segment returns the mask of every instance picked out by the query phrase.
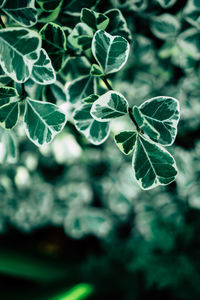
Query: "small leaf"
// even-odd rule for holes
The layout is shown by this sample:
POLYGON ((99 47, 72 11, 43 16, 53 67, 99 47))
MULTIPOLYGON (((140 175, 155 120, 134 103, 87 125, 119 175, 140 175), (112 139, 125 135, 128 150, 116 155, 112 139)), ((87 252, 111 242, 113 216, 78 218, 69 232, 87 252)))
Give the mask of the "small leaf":
POLYGON ((135 131, 122 131, 115 135, 114 139, 116 144, 123 153, 127 155, 131 153, 134 149, 136 141, 137 136, 137 132, 135 131))
POLYGON ((67 91, 67 99, 70 103, 75 104, 83 99, 88 96, 95 93, 96 85, 95 78, 94 78, 91 76, 85 76, 72 81, 69 85, 67 91))
POLYGON ((13 128, 16 124, 18 120, 19 116, 19 102, 17 101, 13 101, 15 102, 11 102, 0 107, 0 125, 7 129, 9 129, 13 128))
POLYGON ((13 97, 18 96, 18 93, 16 89, 11 87, 1 86, 0 87, 0 99, 6 98, 9 97, 13 97))
POLYGON ((98 76, 103 76, 104 74, 100 66, 96 64, 93 64, 91 67, 90 74, 93 76, 100 77, 98 76))
POLYGON ((64 13, 68 14, 69 15, 76 16, 80 16, 81 11, 81 7, 88 8, 92 9, 100 0, 81 0, 81 3, 80 0, 70 0, 72 1, 67 1, 67 5, 65 6, 64 13))
POLYGON ((0 163, 4 163, 2 164, 9 163, 16 163, 17 156, 17 152, 16 143, 13 134, 9 131, 1 127, 0 128, 0 150, 1 148, 0 155, 0 163))
POLYGON ((37 0, 37 2, 44 11, 49 12, 53 11, 57 8, 58 4, 58 1, 56 0, 37 0))
POLYGON ((108 25, 109 21, 109 18, 105 15, 101 13, 95 12, 89 9, 85 8, 84 7, 81 11, 81 22, 82 22, 86 24, 95 31, 100 29, 105 30, 108 25))
POLYGON ((119 93, 113 91, 109 91, 98 98, 98 100, 93 103, 91 111, 91 115, 98 121, 103 122, 112 120, 112 119, 120 117, 128 113, 128 103, 126 99, 119 93))
POLYGON ((182 52, 183 52, 193 59, 198 60, 200 59, 200 31, 194 28, 189 28, 181 33, 178 38, 178 44, 180 47, 182 52))
POLYGON ((27 98, 25 104, 26 102, 24 117, 25 131, 30 140, 38 146, 41 146, 50 143, 53 139, 63 128, 66 122, 66 116, 59 107, 54 104, 46 102, 43 102, 27 98))
POLYGON ((56 78, 55 72, 53 68, 50 60, 48 56, 48 55, 44 49, 41 49, 40 51, 40 55, 38 59, 34 64, 32 70, 31 79, 37 83, 43 85, 51 84, 55 82, 56 78))
POLYGON ((2 9, 3 12, 13 19, 18 23, 24 26, 29 27, 33 26, 37 21, 37 11, 34 4, 35 4, 35 1, 33 0, 21 0, 19 1, 7 0, 5 4, 2 9))
POLYGON ((180 113, 179 102, 175 98, 169 97, 156 97, 146 101, 136 109, 133 110, 134 118, 135 116, 136 121, 141 129, 143 129, 146 134, 155 141, 163 145, 167 146, 172 145, 174 141, 177 133, 177 125, 180 117, 180 113), (157 137, 155 136, 157 132, 157 137))
POLYGON ((177 0, 156 0, 160 5, 162 8, 168 8, 172 6, 176 3, 177 0))
POLYGON ((74 111, 73 116, 73 117, 77 130, 84 134, 87 139, 93 144, 95 145, 99 145, 103 143, 108 137, 110 132, 110 124, 107 122, 102 123, 97 121, 93 119, 90 113, 91 108, 91 104, 83 104, 74 111))
POLYGON ((134 175, 139 185, 142 189, 151 189, 159 185, 166 185, 174 181, 177 174, 176 164, 171 154, 162 147, 155 143, 151 142, 140 136, 138 136, 132 162, 133 166, 134 175))
POLYGON ((86 50, 91 47, 93 32, 91 28, 87 25, 83 23, 78 23, 71 32, 68 37, 68 42, 71 46, 72 47, 76 49, 86 50))
POLYGON ((93 94, 92 94, 87 97, 81 100, 85 103, 90 104, 91 104, 95 102, 99 97, 99 95, 93 94))
POLYGON ((40 37, 37 32, 24 28, 8 28, 0 30, 0 62, 1 66, 6 74, 16 81, 20 83, 24 82, 30 77, 32 69, 34 62, 38 59, 41 46, 41 41, 40 37))
POLYGON ((104 72, 104 74, 107 74, 116 72, 122 68, 126 62, 128 58, 129 52, 129 43, 123 37, 117 36, 113 36, 109 34, 102 30, 98 30, 95 34, 93 38, 92 45, 92 52, 95 58, 102 68, 104 72))
POLYGON ((177 19, 177 18, 172 15, 168 14, 162 14, 162 15, 154 17, 152 20, 151 25, 151 29, 155 36, 161 39, 164 39, 176 36, 180 28, 180 25, 177 19))

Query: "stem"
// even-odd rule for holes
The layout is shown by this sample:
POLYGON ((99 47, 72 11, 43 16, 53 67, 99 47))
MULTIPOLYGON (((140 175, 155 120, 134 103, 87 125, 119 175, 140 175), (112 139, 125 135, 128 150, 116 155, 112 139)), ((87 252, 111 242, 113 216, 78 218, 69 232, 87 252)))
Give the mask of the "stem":
POLYGON ((1 15, 0 18, 0 24, 3 28, 7 28, 6 27, 3 21, 1 15))
POLYGON ((113 90, 112 86, 111 85, 105 77, 103 78, 101 78, 104 82, 106 86, 109 90, 113 90))
POLYGON ((139 132, 143 134, 144 134, 143 130, 140 128, 135 120, 135 119, 132 114, 132 109, 130 106, 128 109, 129 116, 131 120, 134 124, 139 132))

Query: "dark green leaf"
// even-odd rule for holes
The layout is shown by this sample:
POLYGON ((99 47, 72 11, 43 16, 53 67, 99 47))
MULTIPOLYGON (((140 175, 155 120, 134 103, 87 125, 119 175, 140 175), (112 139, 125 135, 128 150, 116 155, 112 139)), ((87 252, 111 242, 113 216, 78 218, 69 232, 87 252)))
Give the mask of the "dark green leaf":
POLYGON ((13 97, 18 96, 18 93, 16 89, 11 87, 1 86, 0 87, 0 99, 6 98, 9 97, 13 97))
POLYGON ((85 8, 83 8, 81 12, 81 22, 85 23, 86 24, 95 31, 100 29, 105 30, 108 25, 109 21, 109 18, 105 15, 101 13, 95 12, 89 9, 85 8))
POLYGON ((93 64, 91 67, 90 74, 93 76, 100 77, 98 76, 103 76, 104 74, 100 66, 96 64, 93 64))
POLYGON ((16 124, 18 120, 19 116, 19 102, 17 101, 13 101, 15 102, 11 102, 0 107, 0 125, 7 129, 9 129, 13 128, 16 124))
POLYGON ((131 153, 134 150, 137 136, 137 132, 135 131, 122 131, 115 135, 114 139, 116 144, 123 153, 127 155, 131 153))

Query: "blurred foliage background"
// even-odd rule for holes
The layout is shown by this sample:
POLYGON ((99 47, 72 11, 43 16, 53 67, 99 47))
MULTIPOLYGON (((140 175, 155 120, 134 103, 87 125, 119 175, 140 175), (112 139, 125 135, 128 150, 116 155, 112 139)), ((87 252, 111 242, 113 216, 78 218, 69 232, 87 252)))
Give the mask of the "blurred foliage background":
MULTIPOLYGON (((176 159, 179 173, 176 181, 166 187, 162 187, 149 191, 141 191, 134 181, 129 157, 125 157, 115 146, 112 138, 99 147, 93 146, 81 135, 77 132, 70 120, 60 135, 47 147, 38 148, 27 140, 19 125, 15 130, 19 150, 17 163, 5 164, 5 153, 1 154, 0 187, 0 299, 5 300, 24 299, 35 300, 118 299, 129 300, 162 299, 179 300, 200 299, 200 114, 200 2, 196 0, 101 0, 95 9, 101 13, 111 8, 118 8, 122 11, 132 35, 130 57, 125 67, 115 75, 109 76, 114 88, 128 98, 131 104, 139 104, 152 97, 163 95, 178 98, 181 106, 181 118, 174 146, 169 149, 176 159)), ((87 62, 80 58, 66 59, 64 67, 57 77, 57 83, 35 91, 30 81, 30 91, 41 94, 43 98, 60 104, 66 101, 64 85, 89 71, 87 62)), ((71 2, 66 0, 54 8, 53 12, 40 12, 39 19, 42 27, 50 14, 53 21, 71 28, 78 22, 79 17, 68 15, 66 7, 71 2)), ((80 1, 80 11, 88 1, 80 1)), ((119 122, 113 124, 113 130, 118 130, 119 122)))

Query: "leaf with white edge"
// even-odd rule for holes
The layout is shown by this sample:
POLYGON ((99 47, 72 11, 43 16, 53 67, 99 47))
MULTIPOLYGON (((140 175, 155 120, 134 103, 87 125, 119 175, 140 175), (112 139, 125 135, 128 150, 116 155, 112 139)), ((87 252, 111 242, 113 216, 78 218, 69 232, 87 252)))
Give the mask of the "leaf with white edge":
POLYGON ((0 75, 0 86, 3 86, 1 85, 5 86, 9 85, 12 86, 13 81, 12 80, 9 76, 5 75, 0 75))
POLYGON ((90 73, 92 76, 96 76, 97 77, 105 75, 104 74, 100 66, 96 64, 92 64, 91 68, 90 73))
POLYGON ((0 8, 2 8, 6 2, 8 0, 0 0, 0 8))
POLYGON ((11 0, 7 0, 5 4, 2 9, 3 12, 13 19, 18 23, 24 26, 29 27, 33 26, 37 21, 37 11, 35 7, 35 0, 14 0, 16 1, 11 0))
POLYGON ((16 142, 12 133, 12 132, 0 127, 0 163, 16 163, 17 159, 17 151, 16 142))
POLYGON ((56 81, 56 82, 50 85, 45 86, 42 93, 42 100, 52 102, 50 103, 62 104, 67 102, 67 100, 64 86, 58 81, 56 81))
POLYGON ((141 188, 146 190, 151 189, 159 185, 166 185, 174 181, 177 174, 177 170, 175 161, 171 154, 163 147, 140 136, 138 136, 137 139, 134 153, 132 163, 134 175, 138 183, 141 188))
POLYGON ((71 47, 80 49, 85 50, 86 50, 91 47, 92 39, 93 35, 93 31, 92 30, 87 24, 81 22, 77 24, 76 25, 68 37, 68 43, 69 43, 71 47))
POLYGON ((39 101, 28 98, 26 98, 25 106, 24 121, 25 129, 26 133, 30 140, 38 146, 41 146, 50 143, 53 139, 63 128, 66 122, 66 116, 64 112, 56 105, 51 103, 39 101))
POLYGON ((86 24, 95 31, 100 29, 105 30, 108 25, 109 21, 109 18, 105 15, 101 13, 96 12, 86 8, 83 8, 81 11, 81 22, 85 23, 86 24))
POLYGON ((91 114, 95 120, 102 122, 106 122, 119 117, 126 115, 128 111, 128 103, 124 96, 119 93, 112 91, 108 91, 108 92, 99 97, 98 100, 95 101, 92 106, 91 113, 91 114))
POLYGON ((97 120, 93 119, 90 113, 91 108, 91 104, 83 104, 74 111, 73 116, 73 117, 77 130, 84 134, 87 139, 93 144, 95 145, 99 145, 103 143, 108 137, 110 132, 110 126, 109 122, 104 122, 104 123, 96 121, 97 120))
POLYGON ((67 89, 67 99, 71 104, 75 104, 83 99, 88 96, 95 93, 96 87, 96 82, 94 77, 90 76, 85 76, 75 80, 70 83, 67 89))
POLYGON ((48 52, 48 54, 52 61, 53 66, 56 71, 59 71, 62 67, 64 63, 65 53, 67 48, 66 45, 66 38, 65 33, 62 27, 57 24, 51 22, 47 24, 40 30, 40 34, 42 38, 42 45, 44 49, 48 52))
POLYGON ((178 39, 177 41, 180 48, 182 52, 186 54, 196 60, 199 60, 200 58, 200 31, 194 28, 189 28, 181 33, 178 37, 178 39))
POLYGON ((6 74, 11 77, 15 81, 21 83, 26 81, 30 77, 32 70, 33 64, 38 59, 41 46, 41 40, 39 35, 37 32, 24 28, 8 28, 0 30, 0 64, 6 74))
POLYGON ((57 8, 58 4, 58 1, 56 0, 37 0, 37 2, 44 11, 49 12, 53 11, 57 8))
POLYGON ((115 142, 118 147, 123 153, 127 155, 131 153, 134 150, 137 136, 137 132, 135 131, 122 131, 118 133, 114 136, 115 142))
POLYGON ((170 14, 169 14, 166 13, 159 16, 152 18, 151 27, 151 29, 155 36, 161 39, 164 39, 176 36, 180 28, 180 23, 179 23, 177 18, 170 14))
POLYGON ((37 83, 41 85, 45 85, 54 83, 56 80, 56 75, 54 70, 52 66, 50 58, 48 56, 47 52, 43 49, 41 49, 39 58, 38 59, 34 64, 32 70, 31 79, 37 83))
POLYGON ((64 13, 68 14, 69 15, 76 16, 80 16, 81 11, 81 7, 89 8, 91 9, 97 5, 100 0, 70 0, 72 1, 67 1, 67 5, 65 7, 64 13))
POLYGON ((16 89, 11 87, 1 86, 0 87, 0 99, 6 98, 9 97, 13 97, 18 96, 18 93, 16 89))
POLYGON ((0 107, 0 125, 7 129, 9 129, 13 128, 16 124, 18 120, 19 116, 19 102, 17 101, 13 101, 15 102, 11 102, 0 107))
POLYGON ((160 5, 162 8, 168 8, 172 6, 176 3, 177 0, 156 0, 160 5))
POLYGON ((44 23, 52 22, 56 20, 59 15, 60 12, 62 7, 63 1, 64 0, 59 0, 61 1, 57 1, 57 7, 52 11, 45 11, 42 9, 38 8, 37 10, 38 18, 39 22, 44 23))
POLYGON ((99 95, 93 94, 92 94, 87 97, 83 99, 82 98, 82 102, 89 104, 91 104, 95 102, 99 97, 99 95))
POLYGON ((178 100, 174 98, 170 97, 159 96, 154 98, 149 99, 139 106, 140 115, 142 122, 138 119, 137 114, 134 113, 134 116, 140 127, 142 129, 155 141, 165 146, 172 145, 176 137, 177 131, 177 126, 179 121, 180 115, 180 109, 178 100), (151 128, 155 130, 159 134, 157 138, 147 131, 151 128), (146 123, 146 127, 147 128, 143 127, 143 123, 146 123))
POLYGON ((108 74, 116 72, 122 68, 125 64, 128 58, 130 48, 129 44, 126 39, 120 36, 113 36, 102 30, 98 30, 95 34, 92 41, 92 52, 95 58, 104 71, 104 74, 108 74))
POLYGON ((123 37, 129 41, 133 40, 132 39, 130 30, 128 28, 126 20, 119 9, 112 9, 108 11, 104 14, 111 20, 108 25, 106 29, 107 32, 113 35, 118 35, 123 37))

